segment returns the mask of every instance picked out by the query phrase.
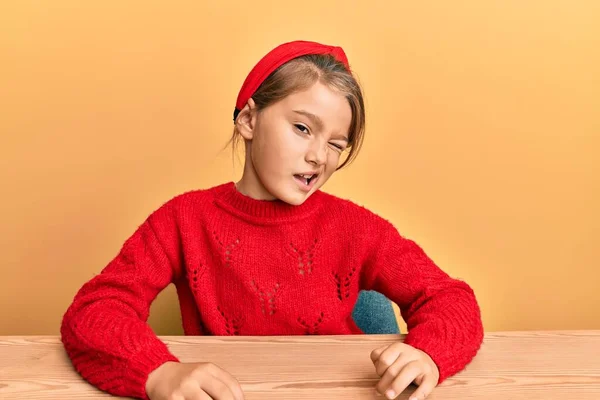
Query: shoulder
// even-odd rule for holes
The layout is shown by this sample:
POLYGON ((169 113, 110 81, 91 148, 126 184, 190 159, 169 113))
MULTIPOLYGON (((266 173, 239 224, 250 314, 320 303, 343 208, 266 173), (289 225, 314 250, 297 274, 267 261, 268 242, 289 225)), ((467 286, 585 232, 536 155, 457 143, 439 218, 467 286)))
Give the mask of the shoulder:
POLYGON ((219 190, 222 190, 223 185, 219 185, 213 187, 201 189, 192 189, 176 194, 162 202, 152 214, 168 214, 175 217, 179 216, 183 213, 188 214, 196 212, 194 211, 204 210, 212 204, 219 190))
POLYGON ((367 224, 373 227, 386 230, 393 227, 392 223, 384 217, 368 208, 364 204, 345 198, 340 197, 326 192, 321 192, 322 202, 325 206, 324 209, 329 213, 337 214, 350 224, 367 224))

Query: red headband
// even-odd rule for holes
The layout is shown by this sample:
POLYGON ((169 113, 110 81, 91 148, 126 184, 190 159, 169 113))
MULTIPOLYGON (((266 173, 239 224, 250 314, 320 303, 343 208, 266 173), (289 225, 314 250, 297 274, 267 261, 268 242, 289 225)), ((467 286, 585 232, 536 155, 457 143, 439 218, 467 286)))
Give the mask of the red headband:
POLYGON ((264 56, 254 67, 248 75, 238 95, 234 112, 234 121, 241 110, 266 78, 279 67, 289 61, 300 56, 312 54, 331 55, 338 61, 344 64, 350 72, 349 63, 344 50, 340 47, 321 44, 316 42, 306 41, 294 41, 279 45, 264 56))

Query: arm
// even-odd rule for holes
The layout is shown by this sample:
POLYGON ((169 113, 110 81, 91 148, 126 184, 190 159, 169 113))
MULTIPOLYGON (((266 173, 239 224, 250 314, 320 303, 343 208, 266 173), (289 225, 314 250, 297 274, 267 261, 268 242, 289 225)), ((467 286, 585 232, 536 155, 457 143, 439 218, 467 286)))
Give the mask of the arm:
POLYGON ((180 264, 180 247, 178 230, 173 214, 173 203, 167 203, 149 217, 125 243, 117 256, 106 266, 102 272, 84 285, 78 292, 63 318, 61 328, 61 338, 67 353, 77 371, 89 382, 98 388, 114 395, 141 398, 146 398, 145 385, 149 373, 167 361, 177 361, 176 357, 171 354, 164 343, 159 340, 147 323, 150 305, 160 291, 173 281, 180 264))
POLYGON ((450 277, 438 267, 434 263, 417 244, 410 240, 403 238, 391 224, 386 223, 376 251, 366 265, 363 284, 368 288, 381 292, 398 304, 408 328, 408 333, 404 343, 423 351, 431 357, 439 369, 439 383, 463 369, 476 354, 483 340, 483 329, 480 312, 473 290, 466 283, 450 277))

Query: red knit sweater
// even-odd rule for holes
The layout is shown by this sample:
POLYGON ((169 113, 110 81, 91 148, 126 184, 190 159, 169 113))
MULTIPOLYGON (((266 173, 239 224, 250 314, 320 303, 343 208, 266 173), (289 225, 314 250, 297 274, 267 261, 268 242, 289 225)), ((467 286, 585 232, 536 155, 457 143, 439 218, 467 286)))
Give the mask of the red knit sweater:
POLYGON ((300 206, 291 206, 279 201, 254 200, 239 193, 232 182, 206 190, 194 191, 175 197, 150 215, 125 243, 119 253, 102 272, 82 287, 64 316, 61 329, 64 346, 77 371, 93 385, 115 395, 146 398, 145 383, 150 372, 166 361, 177 361, 146 323, 151 302, 171 282, 177 287, 185 335, 266 335, 353 334, 362 333, 350 317, 360 289, 375 290, 384 294, 398 304, 408 327, 407 343, 428 353, 439 368, 441 381, 464 368, 476 354, 482 341, 483 331, 479 308, 472 290, 466 283, 451 278, 434 264, 416 243, 402 237, 390 223, 362 207, 318 190, 300 206))

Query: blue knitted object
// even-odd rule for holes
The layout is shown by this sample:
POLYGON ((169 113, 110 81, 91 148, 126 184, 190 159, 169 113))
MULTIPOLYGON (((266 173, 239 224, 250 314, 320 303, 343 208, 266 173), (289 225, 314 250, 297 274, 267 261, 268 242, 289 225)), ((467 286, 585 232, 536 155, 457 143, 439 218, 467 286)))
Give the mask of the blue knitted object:
POLYGON ((362 331, 367 334, 398 334, 400 332, 394 311, 390 300, 382 294, 375 291, 363 291, 359 293, 358 299, 353 310, 352 316, 355 322, 362 331))

